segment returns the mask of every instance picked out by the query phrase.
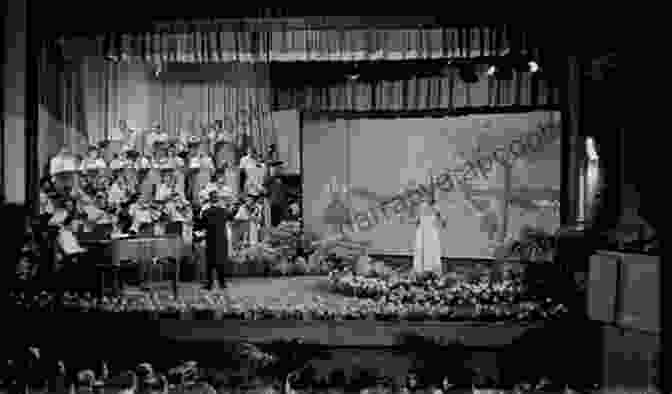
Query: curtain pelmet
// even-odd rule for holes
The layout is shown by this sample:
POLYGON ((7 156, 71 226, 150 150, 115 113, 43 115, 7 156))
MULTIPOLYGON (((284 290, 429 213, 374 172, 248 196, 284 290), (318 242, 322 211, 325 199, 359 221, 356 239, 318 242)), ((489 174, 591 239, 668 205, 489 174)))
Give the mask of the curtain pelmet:
POLYGON ((111 33, 99 40, 103 45, 97 47, 96 53, 87 53, 87 55, 107 56, 120 59, 125 58, 155 62, 174 62, 197 63, 238 61, 242 62, 339 61, 463 58, 490 57, 505 55, 513 46, 527 53, 533 53, 536 49, 525 31, 498 26, 440 27, 408 29, 375 28, 335 29, 323 29, 317 30, 294 28, 257 29, 253 24, 242 22, 233 24, 215 23, 188 24, 180 22, 156 27, 151 31, 136 33, 111 33))
POLYGON ((515 73, 512 81, 501 81, 483 76, 477 83, 467 84, 462 81, 457 70, 448 69, 442 76, 430 77, 412 77, 405 79, 373 81, 345 81, 321 86, 285 87, 274 87, 274 109, 299 108, 314 111, 406 111, 441 109, 453 109, 518 106, 542 106, 559 104, 559 91, 548 82, 529 73, 515 73))

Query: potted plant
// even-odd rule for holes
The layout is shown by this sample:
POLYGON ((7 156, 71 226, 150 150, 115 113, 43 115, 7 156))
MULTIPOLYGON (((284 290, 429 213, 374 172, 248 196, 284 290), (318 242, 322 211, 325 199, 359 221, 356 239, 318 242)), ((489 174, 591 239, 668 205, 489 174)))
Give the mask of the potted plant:
POLYGON ((520 232, 519 239, 512 241, 508 247, 508 253, 509 257, 518 257, 522 260, 526 261, 541 262, 551 261, 553 259, 555 250, 555 237, 551 234, 542 229, 529 226, 524 226, 520 232))

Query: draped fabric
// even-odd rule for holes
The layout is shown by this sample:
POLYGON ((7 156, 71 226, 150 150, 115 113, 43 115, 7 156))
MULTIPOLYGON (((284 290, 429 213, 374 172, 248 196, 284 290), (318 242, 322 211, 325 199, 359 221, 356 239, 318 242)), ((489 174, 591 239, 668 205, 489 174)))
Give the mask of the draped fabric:
MULTIPOLYGON (((537 106, 558 105, 560 101, 559 89, 552 85, 550 81, 535 77, 533 73, 515 73, 511 81, 501 81, 483 76, 476 84, 466 84, 461 80, 458 70, 450 68, 445 70, 443 76, 429 77, 414 77, 404 80, 382 81, 345 81, 325 86, 306 86, 298 88, 279 88, 274 93, 274 105, 276 109, 299 108, 318 111, 404 111, 442 109, 487 108, 513 106, 537 106)), ((485 69, 480 73, 485 75, 485 69)))
POLYGON ((404 29, 361 28, 347 29, 319 29, 283 27, 270 29, 262 24, 242 22, 233 24, 212 22, 190 23, 181 22, 159 25, 143 33, 112 33, 99 37, 95 55, 106 56, 118 59, 137 59, 156 64, 172 62, 197 63, 238 61, 242 62, 335 61, 466 58, 497 56, 504 55, 513 48, 532 55, 538 50, 533 36, 521 30, 515 30, 508 26, 455 27, 404 29))
POLYGON ((184 81, 158 78, 153 67, 148 64, 129 62, 110 62, 102 58, 86 57, 80 63, 68 65, 66 72, 60 76, 60 100, 64 111, 66 128, 63 132, 63 143, 79 153, 86 144, 95 144, 108 138, 112 130, 118 126, 120 120, 126 120, 131 128, 143 130, 148 129, 157 122, 168 134, 179 137, 181 133, 201 136, 201 126, 228 116, 234 121, 234 125, 238 130, 244 124, 249 124, 250 132, 255 148, 264 151, 274 140, 270 115, 270 93, 267 76, 254 65, 236 65, 233 69, 233 74, 219 80, 197 81, 184 81))
POLYGON ((50 158, 57 154, 61 147, 66 145, 66 130, 63 120, 63 96, 65 88, 65 71, 64 60, 56 45, 42 47, 38 64, 39 127, 38 136, 38 161, 40 177, 48 173, 48 163, 50 158))

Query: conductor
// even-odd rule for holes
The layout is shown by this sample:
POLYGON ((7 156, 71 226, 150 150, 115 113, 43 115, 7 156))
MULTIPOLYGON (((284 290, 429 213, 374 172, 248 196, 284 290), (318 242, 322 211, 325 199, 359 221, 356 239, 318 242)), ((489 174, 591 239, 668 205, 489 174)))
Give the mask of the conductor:
POLYGON ((206 264, 208 281, 207 286, 207 290, 213 290, 215 286, 215 280, 216 278, 221 288, 226 287, 226 279, 231 270, 229 257, 227 223, 235 218, 231 200, 222 196, 218 196, 216 192, 211 193, 210 203, 205 206, 202 215, 202 224, 205 228, 206 232, 205 238, 206 246, 206 264))

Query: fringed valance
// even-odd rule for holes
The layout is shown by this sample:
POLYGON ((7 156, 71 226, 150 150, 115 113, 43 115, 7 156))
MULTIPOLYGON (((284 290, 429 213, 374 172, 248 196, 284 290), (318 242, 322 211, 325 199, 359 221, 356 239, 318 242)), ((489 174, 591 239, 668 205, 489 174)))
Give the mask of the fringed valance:
MULTIPOLYGON (((470 58, 499 56, 512 52, 534 55, 538 52, 527 33, 504 26, 400 29, 380 28, 329 29, 313 30, 308 29, 263 31, 250 29, 250 25, 243 23, 225 25, 218 23, 176 23, 168 25, 156 26, 153 32, 124 34, 112 33, 98 37, 95 54, 118 60, 151 62, 155 64, 172 63, 246 62, 346 61, 381 60, 470 58)), ((70 52, 77 52, 76 48, 70 48, 70 52)))
MULTIPOLYGON (((274 86, 274 109, 299 108, 314 111, 353 111, 357 112, 378 111, 415 111, 438 110, 456 110, 472 108, 489 108, 494 109, 508 107, 541 107, 556 106, 560 104, 560 92, 557 85, 552 84, 552 80, 541 78, 529 72, 513 72, 512 80, 502 81, 486 76, 483 71, 477 83, 467 84, 460 78, 458 69, 446 68, 441 75, 431 76, 417 76, 387 80, 349 80, 342 78, 341 82, 303 84, 274 86)), ((483 65, 476 68, 482 71, 483 65)))

